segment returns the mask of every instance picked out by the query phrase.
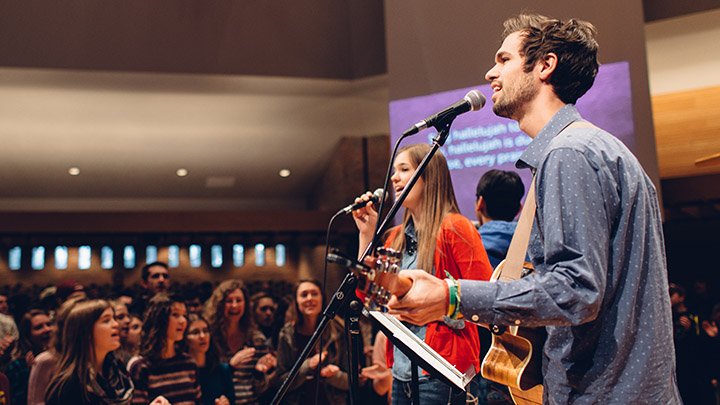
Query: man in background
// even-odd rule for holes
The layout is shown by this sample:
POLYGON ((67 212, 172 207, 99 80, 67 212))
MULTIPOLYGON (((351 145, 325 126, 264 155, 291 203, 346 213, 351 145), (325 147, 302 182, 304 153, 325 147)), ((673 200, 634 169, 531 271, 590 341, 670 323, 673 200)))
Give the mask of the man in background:
POLYGON ((167 293, 171 287, 171 282, 168 265, 163 262, 157 261, 145 265, 141 270, 141 285, 145 291, 141 296, 133 302, 130 312, 143 316, 146 307, 149 300, 157 293, 167 293))
POLYGON ((521 201, 525 190, 520 176, 514 172, 493 169, 485 173, 480 179, 477 185, 475 211, 480 225, 479 232, 492 267, 495 268, 505 257, 517 224, 514 220, 521 207, 521 201))

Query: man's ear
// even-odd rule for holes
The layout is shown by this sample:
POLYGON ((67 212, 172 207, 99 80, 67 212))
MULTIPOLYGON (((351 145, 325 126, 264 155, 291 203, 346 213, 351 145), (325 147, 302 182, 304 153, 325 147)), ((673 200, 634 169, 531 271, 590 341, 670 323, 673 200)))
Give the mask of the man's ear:
POLYGON ((479 197, 478 197, 476 202, 475 207, 476 214, 485 213, 486 208, 486 204, 483 197, 481 196, 479 197))
POLYGON ((547 82, 556 68, 557 67, 558 59, 556 54, 550 51, 544 58, 539 61, 536 66, 540 80, 547 82))

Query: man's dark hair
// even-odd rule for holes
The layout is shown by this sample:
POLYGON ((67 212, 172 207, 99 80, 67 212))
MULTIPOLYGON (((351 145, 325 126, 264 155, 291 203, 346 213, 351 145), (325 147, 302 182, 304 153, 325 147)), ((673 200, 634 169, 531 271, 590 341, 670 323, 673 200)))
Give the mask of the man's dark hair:
POLYGON ((592 86, 599 67, 597 59, 598 44, 595 38, 596 30, 594 26, 588 22, 574 19, 564 21, 533 14, 522 14, 504 21, 503 39, 514 32, 521 32, 524 40, 520 52, 525 58, 524 70, 527 74, 533 69, 537 62, 541 60, 549 53, 554 53, 558 59, 557 65, 549 80, 556 94, 564 103, 573 104, 592 86))
POLYGON ((686 295, 685 289, 681 285, 673 283, 669 283, 669 295, 671 296, 676 293, 681 297, 685 297, 686 295))
POLYGON ((495 220, 512 221, 520 209, 520 203, 525 191, 524 186, 520 177, 517 173, 510 171, 505 171, 493 169, 485 173, 479 180, 476 191, 476 198, 483 197, 486 207, 486 215, 495 220))
POLYGON ((166 263, 157 261, 155 262, 149 263, 142 267, 141 274, 142 279, 146 282, 147 282, 149 275, 149 268, 157 266, 165 268, 167 270, 169 270, 169 266, 166 263))

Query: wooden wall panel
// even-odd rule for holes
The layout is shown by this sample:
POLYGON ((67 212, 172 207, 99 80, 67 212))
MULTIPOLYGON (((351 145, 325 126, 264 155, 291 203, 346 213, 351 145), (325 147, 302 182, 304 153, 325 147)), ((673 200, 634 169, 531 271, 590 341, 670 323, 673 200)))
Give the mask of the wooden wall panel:
POLYGON ((720 163, 699 166, 694 164, 696 159, 720 152, 720 87, 713 87, 660 95, 652 96, 652 104, 659 166, 661 179, 703 175, 720 173, 720 163))

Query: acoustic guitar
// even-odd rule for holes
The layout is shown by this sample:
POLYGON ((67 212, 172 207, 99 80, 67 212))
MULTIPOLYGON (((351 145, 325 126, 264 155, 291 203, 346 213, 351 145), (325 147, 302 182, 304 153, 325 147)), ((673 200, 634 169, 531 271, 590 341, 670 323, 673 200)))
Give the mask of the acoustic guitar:
MULTIPOLYGON (((481 365, 482 377, 507 386, 515 404, 522 405, 542 404, 542 394, 541 353, 546 334, 544 328, 527 328, 515 326, 505 327, 476 323, 492 331, 492 344, 481 365)), ((376 249, 376 255, 364 264, 335 254, 329 254, 328 260, 349 268, 358 279, 357 294, 368 308, 375 309, 385 307, 392 295, 401 297, 407 293, 412 285, 412 280, 398 275, 403 253, 387 248, 376 249)), ((502 277, 503 260, 496 268, 490 281, 497 282, 506 282, 502 277)), ((523 276, 531 273, 533 269, 531 263, 525 263, 523 276)))
MULTIPOLYGON (((481 374, 485 378, 507 386, 514 402, 519 405, 530 404, 542 404, 542 374, 541 370, 543 345, 546 337, 546 332, 544 328, 528 328, 516 326, 502 327, 495 325, 481 325, 489 328, 492 333, 492 343, 481 365, 481 374)), ((496 268, 491 277, 491 282, 505 282, 501 275, 504 260, 496 268)), ((523 276, 530 274, 533 270, 532 264, 526 262, 523 267, 523 276)))

